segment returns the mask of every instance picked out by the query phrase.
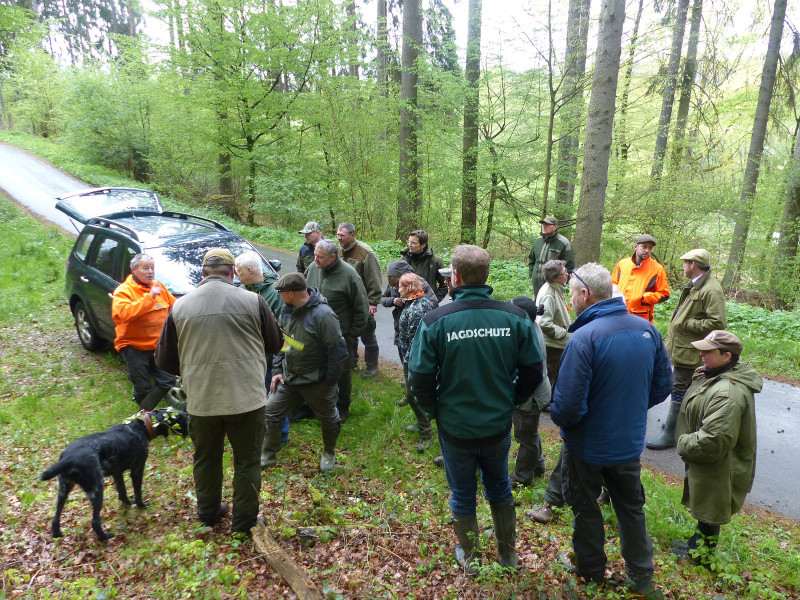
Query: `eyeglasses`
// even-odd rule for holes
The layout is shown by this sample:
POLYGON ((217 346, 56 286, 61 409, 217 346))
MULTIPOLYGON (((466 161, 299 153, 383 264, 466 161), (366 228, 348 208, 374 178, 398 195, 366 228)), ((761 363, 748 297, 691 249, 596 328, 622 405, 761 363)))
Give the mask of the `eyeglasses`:
POLYGON ((574 276, 577 280, 581 282, 587 291, 588 294, 592 294, 590 288, 586 282, 575 272, 577 271, 572 271, 570 275, 570 278, 574 276))

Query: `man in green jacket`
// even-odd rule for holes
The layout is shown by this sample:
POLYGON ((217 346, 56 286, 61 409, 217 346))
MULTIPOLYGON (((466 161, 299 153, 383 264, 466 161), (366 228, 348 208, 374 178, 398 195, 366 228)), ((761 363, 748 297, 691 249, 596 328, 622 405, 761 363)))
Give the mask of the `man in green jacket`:
MULTIPOLYGON (((380 265, 377 256, 370 246, 356 239, 355 234, 355 226, 348 222, 343 222, 338 226, 337 235, 342 259, 354 268, 361 278, 366 290, 369 304, 369 318, 367 328, 361 336, 361 340, 365 348, 365 362, 366 368, 362 378, 373 378, 377 373, 379 353, 379 348, 376 334, 376 322, 374 316, 381 298, 382 290, 382 279, 380 265)), ((357 339, 353 353, 357 364, 357 339)))
POLYGON ((304 276, 298 272, 282 276, 275 285, 285 304, 278 321, 286 340, 283 349, 276 355, 266 412, 267 431, 264 437, 261 459, 261 469, 274 466, 280 445, 280 425, 283 419, 305 401, 321 423, 323 447, 320 469, 324 473, 335 467, 335 447, 341 425, 336 407, 337 385, 348 353, 336 315, 316 288, 308 287, 304 276))
POLYGON ((476 514, 476 469, 480 470, 484 496, 489 502, 495 529, 500 566, 514 567, 518 561, 515 546, 516 526, 515 505, 508 473, 508 458, 513 409, 529 399, 543 378, 543 357, 530 318, 524 310, 511 303, 491 299, 492 288, 485 284, 489 275, 490 257, 485 250, 473 245, 463 245, 455 248, 452 255, 452 302, 427 313, 419 323, 409 356, 409 380, 420 407, 438 423, 438 433, 448 485, 451 491, 450 504, 455 532, 459 542, 455 549, 456 560, 466 572, 474 574, 480 561, 480 534, 476 514))
POLYGON ((645 442, 649 449, 660 450, 676 446, 675 425, 684 395, 691 382, 696 368, 701 364, 699 352, 693 347, 692 343, 699 340, 712 331, 725 329, 727 325, 724 293, 720 285, 711 273, 709 252, 703 249, 694 249, 682 255, 684 276, 689 280, 682 289, 679 301, 672 315, 665 343, 673 366, 673 386, 668 414, 661 433, 654 438, 645 442))
POLYGON ((338 385, 338 396, 337 405, 342 423, 348 419, 351 400, 351 372, 354 363, 353 343, 366 330, 369 317, 369 308, 366 289, 356 270, 340 258, 338 245, 331 240, 321 240, 316 245, 314 263, 310 265, 306 274, 308 285, 317 288, 338 317, 341 331, 348 346, 348 359, 345 363, 338 385))
POLYGON ((704 339, 691 343, 700 352, 703 368, 698 369, 682 403, 677 426, 677 450, 686 467, 682 502, 698 522, 696 531, 687 542, 673 542, 673 552, 681 558, 691 557, 705 565, 708 561, 696 552, 701 540, 708 550, 714 550, 721 525, 730 522, 731 516, 740 510, 754 480, 756 455, 756 420, 754 395, 762 390, 762 378, 750 365, 738 362, 743 348, 741 340, 729 331, 713 330, 704 339))
POLYGON ((544 276, 542 271, 544 264, 551 260, 565 260, 567 272, 571 273, 575 266, 574 261, 574 254, 569 240, 558 232, 559 223, 556 217, 548 216, 540 221, 541 226, 541 236, 534 241, 529 256, 529 275, 534 291, 534 297, 538 296, 538 291, 545 282, 544 276))

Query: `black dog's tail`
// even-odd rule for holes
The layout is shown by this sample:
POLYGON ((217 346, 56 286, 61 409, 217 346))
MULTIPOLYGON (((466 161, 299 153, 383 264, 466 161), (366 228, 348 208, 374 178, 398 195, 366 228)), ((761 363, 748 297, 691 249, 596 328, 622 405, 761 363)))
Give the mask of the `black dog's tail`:
POLYGON ((71 468, 72 464, 68 461, 60 460, 58 462, 46 470, 39 476, 39 480, 46 481, 60 475, 71 468))

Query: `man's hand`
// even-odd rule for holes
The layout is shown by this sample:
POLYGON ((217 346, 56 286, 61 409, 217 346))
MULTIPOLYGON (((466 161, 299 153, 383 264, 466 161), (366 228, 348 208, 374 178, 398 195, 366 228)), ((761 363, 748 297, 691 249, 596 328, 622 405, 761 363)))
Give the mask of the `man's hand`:
POLYGON ((393 304, 398 307, 403 306, 404 302, 404 300, 400 297, 398 297, 393 299, 393 304))
POLYGON ((369 307, 369 311, 370 315, 372 315, 376 314, 378 308, 377 305, 370 305, 369 307))
POLYGON ((279 383, 282 384, 284 383, 284 379, 282 374, 276 374, 271 378, 270 387, 270 393, 275 393, 279 383))
POLYGON ((155 298, 162 293, 162 290, 160 286, 154 285, 153 287, 152 285, 150 292, 149 292, 152 298, 155 298))

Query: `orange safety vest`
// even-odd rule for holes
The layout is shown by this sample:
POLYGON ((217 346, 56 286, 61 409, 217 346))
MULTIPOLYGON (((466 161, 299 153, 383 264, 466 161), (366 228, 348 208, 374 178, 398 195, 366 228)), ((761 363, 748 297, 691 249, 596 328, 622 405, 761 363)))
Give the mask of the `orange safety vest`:
POLYGON ((112 302, 112 317, 116 326, 115 331, 116 335, 114 345, 117 351, 126 346, 131 346, 139 350, 155 350, 162 330, 163 324, 166 319, 170 308, 176 301, 175 297, 158 281, 153 281, 153 285, 161 288, 161 293, 154 298, 150 296, 150 288, 137 283, 130 274, 114 291, 112 302))
POLYGON ((612 281, 624 296, 627 308, 629 313, 646 319, 652 323, 654 319, 654 304, 667 300, 670 295, 670 291, 665 270, 662 265, 652 258, 645 259, 640 265, 636 265, 631 256, 624 258, 618 262, 612 273, 612 281))

